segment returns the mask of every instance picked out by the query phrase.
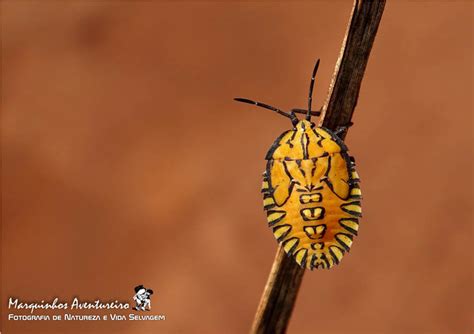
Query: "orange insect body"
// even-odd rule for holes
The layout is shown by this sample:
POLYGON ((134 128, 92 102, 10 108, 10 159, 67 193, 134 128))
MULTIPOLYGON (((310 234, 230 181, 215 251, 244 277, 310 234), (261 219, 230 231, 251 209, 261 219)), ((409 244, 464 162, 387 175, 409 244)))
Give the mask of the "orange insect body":
POLYGON ((263 177, 262 193, 264 198, 263 203, 269 225, 277 241, 281 244, 288 255, 292 255, 301 267, 310 269, 319 268, 329 269, 340 262, 345 253, 349 251, 354 237, 357 233, 361 214, 361 191, 353 157, 349 156, 347 147, 337 135, 340 130, 345 130, 347 126, 341 127, 334 132, 322 127, 316 127, 310 117, 321 113, 311 111, 312 95, 314 80, 319 64, 318 59, 313 71, 310 85, 307 110, 293 109, 288 113, 266 104, 243 98, 236 98, 237 101, 251 104, 271 110, 290 119, 294 128, 285 132, 277 138, 266 155, 267 165, 263 177), (306 113, 306 119, 299 120, 295 113, 306 113))
POLYGON ((282 134, 274 143, 267 154, 267 168, 263 175, 262 191, 264 198, 264 208, 267 214, 268 224, 272 229, 275 237, 283 246, 286 253, 293 255, 299 265, 310 269, 317 268, 330 268, 340 262, 345 252, 349 251, 352 241, 358 230, 358 219, 361 215, 359 178, 353 161, 348 154, 346 145, 333 133, 327 129, 316 127, 305 119, 296 124, 296 128, 282 134))

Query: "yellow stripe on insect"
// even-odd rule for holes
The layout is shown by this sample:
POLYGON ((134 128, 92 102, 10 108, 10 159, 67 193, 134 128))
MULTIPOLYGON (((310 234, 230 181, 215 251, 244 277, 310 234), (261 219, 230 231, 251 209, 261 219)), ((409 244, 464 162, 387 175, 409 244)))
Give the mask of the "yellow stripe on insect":
POLYGON ((311 236, 315 234, 315 230, 314 227, 307 226, 309 227, 304 227, 304 231, 310 235, 311 236))
POLYGON ((269 198, 265 198, 263 202, 264 206, 272 205, 275 204, 275 203, 272 197, 267 197, 269 198))
POLYGON ((347 236, 343 234, 339 234, 337 235, 337 239, 340 243, 341 242, 347 246, 347 248, 350 248, 352 244, 352 240, 347 236))
POLYGON ((304 194, 300 196, 300 201, 302 204, 306 204, 318 202, 321 202, 322 197, 321 194, 317 193, 315 194, 304 194))
POLYGON ((315 249, 320 250, 324 247, 324 243, 320 242, 318 243, 316 243, 312 244, 312 248, 315 249))
POLYGON ((304 220, 317 220, 321 219, 324 214, 324 208, 320 207, 315 207, 317 208, 309 208, 301 210, 301 214, 304 220))
POLYGON ((281 236, 288 232, 291 228, 292 227, 288 225, 286 226, 278 227, 274 232, 275 239, 276 237, 278 240, 281 236))
POLYGON ((307 250, 302 250, 297 253, 295 257, 296 261, 299 265, 302 265, 303 260, 305 259, 307 254, 307 250))
POLYGON ((362 213, 361 206, 354 204, 348 204, 350 205, 345 205, 344 207, 346 210, 358 213, 362 213))
POLYGON ((341 209, 347 213, 355 217, 362 217, 362 210, 359 201, 353 201, 355 202, 350 202, 346 204, 341 205, 341 209))
POLYGON ((362 195, 361 190, 360 188, 354 188, 356 187, 352 188, 351 193, 352 196, 360 196, 362 195))
POLYGON ((272 211, 274 212, 267 211, 271 213, 267 216, 268 223, 271 225, 273 225, 277 223, 283 219, 286 215, 286 212, 284 211, 272 211))
POLYGON ((332 253, 336 257, 337 261, 335 262, 340 262, 343 256, 343 254, 341 250, 336 246, 330 246, 329 248, 332 253))
POLYGON ((268 216, 268 221, 273 221, 278 219, 285 215, 284 213, 280 212, 275 212, 277 213, 273 213, 268 216))
POLYGON ((336 264, 331 256, 330 256, 328 257, 327 258, 327 259, 329 263, 329 267, 328 269, 335 265, 336 264))
POLYGON ((355 230, 353 231, 358 231, 359 226, 358 222, 348 219, 341 219, 340 222, 340 224, 349 228, 350 229, 355 230))
POLYGON ((287 253, 298 243, 299 243, 298 239, 294 238, 296 239, 292 239, 285 243, 284 248, 285 252, 287 253))
POLYGON ((324 231, 326 227, 323 225, 318 225, 320 226, 316 226, 316 233, 318 234, 322 234, 324 231))
POLYGON ((358 173, 354 170, 353 170, 351 175, 352 179, 359 179, 359 177, 358 173))
POLYGON ((322 197, 321 194, 312 194, 311 197, 311 201, 314 202, 320 202, 322 197))
POLYGON ((262 190, 268 189, 269 187, 268 181, 263 181, 262 186, 262 190))

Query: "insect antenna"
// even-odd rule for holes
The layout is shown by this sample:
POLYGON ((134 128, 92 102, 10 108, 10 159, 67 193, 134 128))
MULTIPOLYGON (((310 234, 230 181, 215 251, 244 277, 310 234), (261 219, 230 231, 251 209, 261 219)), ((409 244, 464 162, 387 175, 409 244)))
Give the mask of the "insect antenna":
POLYGON ((251 104, 256 105, 256 106, 271 110, 278 113, 279 114, 288 118, 292 121, 293 125, 296 125, 299 121, 293 112, 289 113, 287 113, 279 109, 264 103, 258 102, 244 98, 234 98, 235 101, 251 104))
MULTIPOLYGON (((290 110, 295 113, 304 114, 306 115, 308 111, 307 109, 294 108, 290 110)), ((320 116, 321 112, 322 111, 312 111, 309 113, 313 116, 320 116)))
POLYGON ((306 116, 306 120, 309 121, 311 120, 311 114, 312 96, 315 78, 317 71, 319 66, 320 60, 318 59, 313 70, 310 84, 309 91, 308 104, 308 108, 306 116))

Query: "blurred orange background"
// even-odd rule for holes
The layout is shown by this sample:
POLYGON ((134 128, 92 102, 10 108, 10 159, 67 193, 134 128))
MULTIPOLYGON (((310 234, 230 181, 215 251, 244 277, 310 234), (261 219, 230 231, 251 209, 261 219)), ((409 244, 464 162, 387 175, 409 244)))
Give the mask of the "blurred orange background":
MULTIPOLYGON (((3 1, 2 14, 2 333, 243 333, 248 332, 278 245, 266 225, 260 191, 265 153, 275 138, 290 126, 290 121, 271 112, 233 102, 235 96, 254 98, 282 108, 305 107, 310 74, 316 58, 322 58, 315 89, 315 107, 319 107, 325 99, 352 7, 352 1, 280 3, 262 2, 179 2, 3 1), (26 322, 6 320, 8 298, 13 295, 23 300, 94 298, 132 301, 133 287, 141 283, 154 290, 152 312, 166 314, 166 321, 87 322, 73 321, 26 322)), ((467 333, 472 331, 472 53, 473 2, 421 2, 389 1, 376 36, 347 143, 358 165, 364 197, 361 230, 351 252, 335 270, 306 272, 289 328, 289 333, 467 333)))

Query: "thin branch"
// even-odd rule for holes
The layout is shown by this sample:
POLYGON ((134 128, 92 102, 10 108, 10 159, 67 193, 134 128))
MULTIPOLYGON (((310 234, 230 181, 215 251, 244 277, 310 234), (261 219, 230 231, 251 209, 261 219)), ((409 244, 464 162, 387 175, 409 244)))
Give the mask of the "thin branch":
MULTIPOLYGON (((385 5, 385 0, 355 0, 348 27, 336 65, 329 91, 328 97, 324 106, 320 124, 330 129, 334 130, 341 126, 349 125, 356 105, 361 84, 370 53, 385 5)), ((278 250, 252 326, 251 333, 278 334, 286 331, 303 277, 304 269, 300 268, 293 259, 288 257, 280 245, 278 250)), ((344 138, 346 133, 342 133, 340 137, 344 138)))
POLYGON ((381 19, 385 4, 385 0, 355 0, 353 10, 348 28, 335 69, 329 91, 328 97, 323 108, 322 125, 330 129, 334 130, 339 126, 347 125, 351 120, 358 98, 360 88, 375 36, 381 19))

